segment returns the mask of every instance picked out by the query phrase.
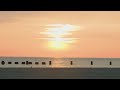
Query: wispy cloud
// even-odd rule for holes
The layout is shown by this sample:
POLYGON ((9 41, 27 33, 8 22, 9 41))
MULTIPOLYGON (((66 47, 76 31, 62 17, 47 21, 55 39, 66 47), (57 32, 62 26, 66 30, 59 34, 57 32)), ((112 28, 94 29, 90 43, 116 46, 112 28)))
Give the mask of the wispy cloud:
POLYGON ((73 43, 77 40, 79 39, 77 38, 71 38, 72 32, 80 30, 80 26, 68 24, 47 24, 49 25, 45 25, 45 31, 41 32, 40 33, 40 34, 45 35, 46 38, 41 38, 39 39, 47 40, 53 42, 51 41, 56 41, 57 42, 58 41, 64 43, 73 43), (64 36, 70 36, 66 38, 64 36))

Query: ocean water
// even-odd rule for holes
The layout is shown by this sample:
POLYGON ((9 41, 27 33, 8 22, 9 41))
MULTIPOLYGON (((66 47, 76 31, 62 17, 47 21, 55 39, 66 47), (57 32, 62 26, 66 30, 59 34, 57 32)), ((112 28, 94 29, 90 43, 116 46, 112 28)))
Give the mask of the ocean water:
POLYGON ((4 66, 9 66, 7 67, 0 67, 0 79, 120 79, 120 58, 50 58, 28 57, 0 57, 0 61, 3 61, 3 59, 6 63, 4 66), (17 62, 26 61, 33 61, 31 62, 39 61, 40 63, 37 68, 33 63, 32 65, 33 67, 29 66, 32 68, 25 68, 30 65, 22 65, 24 66, 18 65, 19 67, 17 67, 13 64, 9 65, 7 63, 8 62, 10 61, 14 61, 12 62, 19 61, 17 62), (70 61, 73 61, 73 65, 70 65, 70 61), (112 61, 112 65, 109 65, 109 61, 112 61), (42 62, 46 62, 46 65, 42 65, 42 62), (49 66, 49 61, 52 61, 52 64, 50 65, 49 66), (91 61, 95 61, 93 63, 93 65, 91 65, 91 61), (107 68, 103 66, 108 66, 107 68), (91 69, 90 65, 91 66, 93 67, 91 69), (11 67, 12 66, 14 67, 11 67))
POLYGON ((42 57, 0 57, 0 67, 16 67, 14 68, 20 67, 24 67, 22 68, 26 67, 39 68, 44 68, 42 67, 47 68, 120 68, 120 58, 58 58, 42 57), (1 63, 3 60, 5 63, 3 66, 1 63), (28 62, 26 61, 31 62, 33 63, 31 64, 26 64, 28 62), (8 64, 8 62, 12 62, 12 64, 8 64), (37 62, 40 63, 36 65, 35 63, 37 62), (20 64, 15 64, 15 62, 17 62, 20 64), (21 62, 25 62, 25 64, 21 64, 23 63, 21 62), (51 61, 51 65, 50 63, 51 61), (44 63, 46 64, 43 64, 44 63))

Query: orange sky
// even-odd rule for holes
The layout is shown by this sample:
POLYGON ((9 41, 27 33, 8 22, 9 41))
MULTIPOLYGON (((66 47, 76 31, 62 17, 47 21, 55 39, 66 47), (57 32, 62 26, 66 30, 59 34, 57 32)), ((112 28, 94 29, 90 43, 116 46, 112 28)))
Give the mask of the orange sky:
POLYGON ((19 12, 13 11, 0 11, 0 56, 28 56, 33 57, 31 56, 38 57, 50 56, 57 57, 106 57, 120 57, 120 12, 118 11, 67 11, 28 11, 17 11, 19 12), (66 44, 68 47, 64 49, 59 49, 59 50, 52 48, 49 47, 50 44, 49 44, 48 40, 40 39, 43 38, 48 38, 48 36, 40 34, 40 32, 45 32, 45 25, 49 25, 50 24, 64 24, 75 25, 80 27, 80 29, 75 31, 71 32, 72 35, 66 36, 64 37, 70 38, 74 38, 79 39, 74 43, 68 43, 66 44))

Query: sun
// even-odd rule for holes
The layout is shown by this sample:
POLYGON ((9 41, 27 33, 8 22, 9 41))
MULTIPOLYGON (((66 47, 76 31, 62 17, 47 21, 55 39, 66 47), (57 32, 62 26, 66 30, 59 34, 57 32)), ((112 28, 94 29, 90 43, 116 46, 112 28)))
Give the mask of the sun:
POLYGON ((51 45, 51 47, 58 50, 59 48, 60 50, 65 48, 65 44, 62 42, 52 42, 51 45))
POLYGON ((42 34, 46 35, 47 38, 43 38, 43 39, 47 39, 49 43, 48 46, 54 50, 64 50, 68 48, 69 44, 71 44, 75 42, 76 38, 74 38, 70 37, 74 34, 71 32, 77 31, 79 28, 79 26, 68 24, 49 24, 44 27, 46 27, 45 30, 47 31, 41 32, 39 33, 42 34))
POLYGON ((50 42, 50 47, 52 47, 54 49, 61 50, 66 48, 66 46, 65 42, 63 38, 54 38, 54 40, 50 42))

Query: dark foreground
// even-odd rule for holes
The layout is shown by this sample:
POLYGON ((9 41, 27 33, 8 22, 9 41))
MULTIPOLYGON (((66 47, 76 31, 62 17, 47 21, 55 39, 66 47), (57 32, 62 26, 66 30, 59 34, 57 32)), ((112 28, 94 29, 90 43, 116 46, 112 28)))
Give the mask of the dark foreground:
POLYGON ((0 79, 120 79, 120 68, 95 68, 89 69, 91 68, 87 69, 89 68, 30 68, 32 69, 23 68, 19 69, 21 68, 1 68, 0 71, 0 79))

